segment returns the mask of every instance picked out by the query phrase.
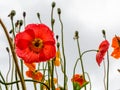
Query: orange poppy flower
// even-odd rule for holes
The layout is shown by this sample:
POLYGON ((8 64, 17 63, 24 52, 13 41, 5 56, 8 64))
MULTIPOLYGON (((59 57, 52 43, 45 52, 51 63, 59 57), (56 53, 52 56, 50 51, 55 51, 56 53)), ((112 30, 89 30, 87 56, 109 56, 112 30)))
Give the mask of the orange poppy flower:
POLYGON ((24 62, 28 63, 39 62, 50 60, 51 58, 55 57, 56 52, 55 43, 54 34, 46 25, 42 24, 29 24, 27 27, 26 26, 24 31, 17 34, 15 38, 15 43, 16 49, 15 47, 16 53, 17 55, 24 60, 24 62))
POLYGON ((60 66, 60 50, 57 50, 56 55, 56 57, 54 63, 55 66, 60 66))
POLYGON ((75 74, 71 80, 73 82, 78 83, 80 87, 82 87, 88 83, 83 76, 84 75, 76 74, 75 74))
POLYGON ((25 64, 28 68, 30 70, 26 71, 26 76, 28 76, 28 77, 33 79, 34 80, 41 81, 43 77, 42 73, 36 70, 36 66, 35 63, 30 63, 32 64, 26 63, 25 64))
POLYGON ((103 40, 99 46, 99 50, 96 55, 96 61, 100 67, 100 64, 104 58, 105 54, 107 51, 109 47, 109 42, 106 40, 104 40, 104 42, 103 40))
POLYGON ((113 57, 117 59, 119 59, 120 57, 120 37, 116 36, 112 39, 112 46, 114 49, 111 55, 113 57))

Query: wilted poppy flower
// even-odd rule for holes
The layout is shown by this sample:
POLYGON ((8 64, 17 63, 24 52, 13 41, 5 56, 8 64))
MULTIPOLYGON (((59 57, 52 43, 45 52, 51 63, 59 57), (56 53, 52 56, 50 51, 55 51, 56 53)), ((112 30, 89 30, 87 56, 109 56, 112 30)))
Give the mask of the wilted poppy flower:
POLYGON ((104 42, 103 40, 99 46, 99 49, 96 55, 96 60, 99 66, 100 66, 100 64, 104 58, 105 54, 107 51, 109 47, 109 42, 106 40, 104 40, 104 42))
POLYGON ((28 77, 33 79, 34 80, 41 81, 43 77, 42 73, 40 71, 36 70, 36 66, 35 63, 30 63, 32 64, 26 63, 24 64, 28 67, 28 71, 26 71, 26 76, 28 76, 28 77))
POLYGON ((54 63, 55 66, 60 66, 60 50, 57 50, 56 55, 56 57, 54 63))
POLYGON ((55 57, 56 52, 55 43, 54 35, 53 33, 46 25, 42 24, 28 24, 30 25, 26 26, 25 31, 21 32, 16 35, 15 40, 16 52, 18 56, 24 60, 24 62, 28 63, 39 62, 50 60, 51 58, 55 57))
POLYGON ((112 39, 112 46, 114 49, 111 55, 112 56, 117 59, 119 59, 120 57, 120 37, 116 36, 112 39))
POLYGON ((89 83, 85 80, 85 79, 83 75, 77 74, 75 74, 71 80, 74 84, 75 83, 79 84, 80 87, 82 87, 86 85, 87 84, 89 83))

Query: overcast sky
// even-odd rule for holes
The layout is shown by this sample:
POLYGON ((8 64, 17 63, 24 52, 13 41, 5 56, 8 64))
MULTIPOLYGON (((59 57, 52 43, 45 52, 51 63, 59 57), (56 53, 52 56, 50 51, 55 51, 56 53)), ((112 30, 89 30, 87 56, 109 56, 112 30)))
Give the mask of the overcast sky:
MULTIPOLYGON (((111 44, 112 37, 116 34, 116 35, 120 35, 120 0, 54 0, 56 3, 56 7, 54 12, 54 16, 56 20, 55 25, 55 34, 59 34, 60 32, 60 25, 58 20, 57 9, 57 8, 61 8, 62 12, 61 17, 62 15, 62 19, 64 26, 65 51, 67 60, 67 72, 69 79, 68 83, 69 85, 69 90, 72 90, 72 85, 70 80, 72 76, 73 68, 73 66, 75 62, 78 57, 78 52, 76 42, 77 41, 73 40, 74 33, 77 29, 79 31, 80 39, 81 51, 83 51, 89 49, 97 49, 99 44, 102 40, 104 40, 102 35, 101 30, 105 29, 107 34, 107 38, 111 44)), ((51 4, 53 0, 4 0, 0 0, 0 18, 5 22, 8 29, 10 31, 11 27, 10 19, 7 17, 11 10, 16 10, 16 13, 15 20, 23 18, 22 17, 23 10, 24 11, 26 11, 27 15, 26 22, 27 24, 32 23, 39 23, 38 19, 37 18, 35 13, 40 12, 42 22, 50 26, 50 20, 51 4)), ((101 67, 98 66, 95 59, 95 52, 92 52, 87 54, 83 57, 84 61, 85 71, 89 73, 91 78, 92 84, 92 90, 104 90, 103 83, 103 64, 102 62, 101 67)), ((120 60, 115 60, 114 58, 110 57, 110 86, 109 90, 116 90, 120 89, 119 82, 120 84, 120 73, 117 72, 117 69, 120 68, 120 60)), ((6 52, 5 48, 7 44, 6 38, 3 31, 1 27, 0 28, 0 69, 2 72, 8 70, 8 63, 5 62, 8 62, 7 52, 6 52)), ((80 65, 78 65, 77 69, 77 73, 81 73, 80 65)), ((110 46, 109 52, 111 53, 112 50, 110 46)), ((6 74, 6 72, 3 73, 6 74)), ((106 57, 105 60, 106 62, 106 57)))

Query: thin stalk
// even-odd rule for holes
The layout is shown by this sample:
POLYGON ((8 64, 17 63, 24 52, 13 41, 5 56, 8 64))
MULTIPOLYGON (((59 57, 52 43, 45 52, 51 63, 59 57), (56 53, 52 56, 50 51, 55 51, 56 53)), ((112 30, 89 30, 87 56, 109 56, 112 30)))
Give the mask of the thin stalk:
POLYGON ((36 82, 33 82, 34 86, 34 90, 37 90, 36 82))
MULTIPOLYGON (((16 72, 15 74, 15 78, 17 82, 18 80, 18 77, 16 72)), ((19 84, 17 83, 16 84, 17 90, 21 90, 19 88, 19 84)), ((16 69, 15 71, 17 71, 16 69)))
MULTIPOLYGON (((82 55, 80 50, 79 39, 77 37, 77 43, 78 49, 80 60, 82 71, 82 73, 85 79, 85 76, 84 67, 81 55, 82 55)), ((85 85, 85 90, 86 90, 86 86, 85 85)))
POLYGON ((20 71, 20 69, 18 63, 17 57, 15 51, 14 50, 14 46, 12 42, 8 33, 8 31, 1 19, 0 18, 0 23, 4 31, 8 41, 11 51, 15 65, 20 79, 22 87, 23 90, 26 90, 26 86, 24 80, 20 71))
POLYGON ((78 52, 79 52, 80 61, 82 69, 82 73, 85 78, 84 67, 82 59, 81 55, 82 56, 80 49, 79 40, 77 39, 78 52))
MULTIPOLYGON (((51 75, 51 82, 52 90, 55 90, 54 79, 53 81, 54 75, 54 59, 56 58, 53 58, 52 61, 52 65, 51 70, 52 68, 51 75)), ((53 13, 54 7, 52 7, 51 14, 51 26, 53 33, 54 31, 54 24, 53 13)))
POLYGON ((11 68, 11 60, 10 53, 8 51, 9 59, 9 67, 6 77, 6 82, 8 82, 8 78, 11 68))
POLYGON ((109 90, 109 52, 107 50, 107 87, 106 85, 107 90, 109 90))
MULTIPOLYGON (((34 82, 39 83, 47 87, 48 90, 50 90, 50 88, 44 83, 34 80, 29 79, 25 79, 26 82, 34 82)), ((8 85, 15 84, 21 82, 20 80, 12 82, 7 83, 3 82, 0 80, 0 83, 4 85, 8 85)))
POLYGON ((90 86, 90 90, 92 89, 91 80, 89 75, 86 71, 85 73, 87 76, 89 80, 90 86))
MULTIPOLYGON (((14 61, 12 61, 12 66, 11 77, 11 83, 13 81, 13 77, 14 71, 14 61)), ((11 86, 11 90, 12 90, 12 84, 11 86)))
POLYGON ((104 80, 103 78, 104 85, 104 89, 106 90, 106 70, 105 61, 103 60, 104 72, 104 80))
MULTIPOLYGON (((5 80, 0 70, 0 75, 3 81, 4 84, 5 82, 5 80)), ((6 90, 8 90, 8 88, 6 84, 5 86, 6 90)))
POLYGON ((60 14, 57 15, 59 15, 59 19, 61 26, 61 38, 62 50, 63 57, 64 63, 64 90, 68 89, 67 88, 67 82, 66 69, 66 60, 64 48, 64 40, 63 29, 63 25, 60 14))

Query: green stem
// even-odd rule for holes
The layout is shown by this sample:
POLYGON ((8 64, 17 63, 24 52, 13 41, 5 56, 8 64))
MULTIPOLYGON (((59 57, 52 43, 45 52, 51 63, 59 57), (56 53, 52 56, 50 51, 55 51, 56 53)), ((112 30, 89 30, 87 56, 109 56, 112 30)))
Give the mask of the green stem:
MULTIPOLYGON (((21 90, 19 88, 19 84, 17 82, 16 84, 17 90, 21 90)), ((16 74, 15 72, 15 76, 16 82, 18 79, 17 72, 16 74)), ((16 69, 15 71, 17 71, 16 69)))
POLYGON ((62 51, 64 63, 64 90, 67 90, 67 82, 66 69, 66 60, 64 48, 64 40, 63 29, 63 25, 60 14, 57 15, 59 15, 59 19, 61 26, 61 39, 62 47, 62 51))
POLYGON ((107 90, 109 90, 109 52, 107 50, 107 88, 106 86, 107 90))
MULTIPOLYGON (((5 80, 0 70, 0 75, 3 81, 4 84, 5 82, 5 80)), ((8 88, 6 84, 5 86, 6 90, 8 90, 8 88)))
MULTIPOLYGON (((80 50, 79 39, 77 37, 77 43, 78 49, 80 60, 82 71, 82 73, 85 79, 85 76, 84 67, 81 55, 82 55, 80 50)), ((85 90, 86 90, 86 86, 85 85, 85 90)))
MULTIPOLYGON (((51 76, 51 82, 52 90, 55 90, 54 79, 53 81, 54 75, 54 59, 56 58, 53 58, 52 61, 52 65, 51 69, 52 67, 51 76)), ((52 7, 51 14, 51 26, 53 33, 54 31, 54 24, 53 17, 53 13, 54 7, 52 7)))
POLYGON ((8 31, 5 26, 1 19, 0 18, 0 23, 6 35, 7 39, 8 40, 11 51, 13 58, 13 59, 15 63, 16 68, 21 82, 22 88, 24 90, 26 90, 26 86, 24 80, 20 71, 20 69, 18 63, 17 57, 15 51, 14 50, 14 46, 12 42, 8 33, 8 31))
MULTIPOLYGON (((14 71, 14 61, 12 61, 12 69, 11 73, 12 71, 11 76, 11 83, 13 81, 13 77, 14 71)), ((12 84, 11 86, 11 90, 12 90, 12 84)))
POLYGON ((36 83, 37 82, 33 82, 34 86, 34 90, 37 90, 36 83))
MULTIPOLYGON (((29 82, 34 82, 39 83, 47 87, 48 90, 50 90, 50 88, 44 83, 34 80, 29 79, 25 79, 24 81, 29 82)), ((0 80, 0 83, 4 85, 8 85, 15 84, 21 82, 20 80, 12 82, 7 83, 3 82, 0 80)))
POLYGON ((90 90, 92 89, 91 80, 89 74, 86 72, 85 72, 88 77, 90 85, 90 90))
POLYGON ((104 86, 105 90, 106 90, 106 70, 105 61, 103 60, 104 72, 104 80, 103 78, 104 82, 104 86))

